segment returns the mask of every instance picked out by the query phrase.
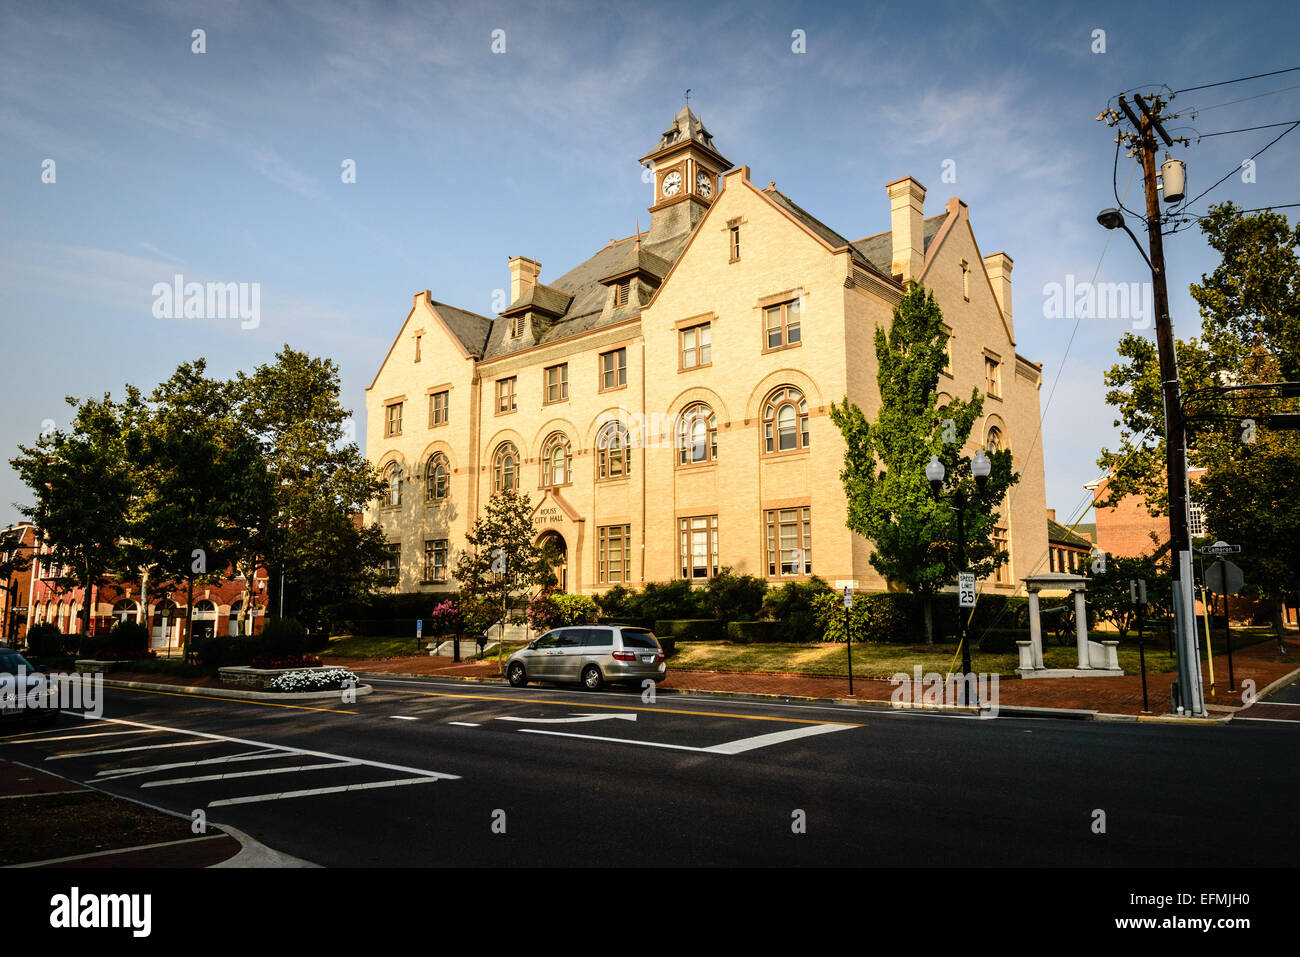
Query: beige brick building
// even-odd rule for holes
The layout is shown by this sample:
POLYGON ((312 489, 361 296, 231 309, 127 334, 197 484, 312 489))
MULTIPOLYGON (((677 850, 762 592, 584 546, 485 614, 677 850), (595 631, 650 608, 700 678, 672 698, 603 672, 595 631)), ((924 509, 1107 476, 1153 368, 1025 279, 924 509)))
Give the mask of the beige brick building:
POLYGON ((980 253, 964 202, 952 197, 938 215, 925 216, 925 187, 909 176, 887 184, 890 229, 852 242, 806 212, 775 187, 752 184, 748 166, 731 167, 696 116, 686 107, 641 162, 652 171, 649 231, 607 244, 567 273, 545 283, 540 263, 520 255, 509 259, 510 305, 495 318, 476 315, 419 293, 367 394, 367 455, 389 478, 389 496, 368 515, 386 528, 400 572, 399 591, 437 591, 455 587, 447 574, 481 505, 505 483, 531 495, 539 535, 557 536, 567 556, 560 577, 568 591, 593 593, 616 583, 706 579, 723 565, 778 582, 811 574, 874 591, 887 587, 868 562, 871 544, 845 529, 841 436, 829 418, 830 405, 846 396, 872 417, 878 406, 873 330, 887 325, 907 281, 932 288, 951 331, 951 363, 940 387, 949 395, 968 395, 974 385, 989 395, 971 444, 1010 446, 1021 478, 1003 524, 1011 562, 988 587, 1008 591, 1048 554, 1043 469, 1037 430, 1042 367, 1015 353, 1009 255, 980 253))

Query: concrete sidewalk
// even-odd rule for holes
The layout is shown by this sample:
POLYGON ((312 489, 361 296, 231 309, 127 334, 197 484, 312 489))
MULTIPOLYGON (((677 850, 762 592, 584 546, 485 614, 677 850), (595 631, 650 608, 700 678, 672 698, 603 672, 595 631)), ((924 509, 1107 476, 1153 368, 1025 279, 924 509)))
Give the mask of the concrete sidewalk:
MULTIPOLYGON (((999 705, 1003 707, 1070 712, 1074 715, 1084 712, 1137 717, 1143 715, 1142 676, 1135 674, 1118 677, 1041 679, 1021 679, 1012 674, 999 677, 999 705)), ((673 669, 670 658, 668 676, 658 687, 665 691, 788 697, 808 699, 849 699, 847 677, 780 673, 714 671, 673 669)), ((1300 668, 1300 641, 1288 640, 1288 656, 1278 656, 1276 642, 1270 640, 1233 653, 1236 690, 1227 686, 1228 667, 1226 654, 1214 656, 1215 687, 1212 694, 1209 669, 1202 664, 1207 704, 1212 716, 1227 716, 1244 707, 1242 684, 1252 682, 1255 695, 1300 668)), ((377 660, 339 659, 333 662, 359 673, 447 677, 465 680, 500 681, 496 661, 453 664, 447 659, 423 656, 377 660)), ((889 679, 855 676, 852 700, 889 705, 896 687, 889 679)), ((1168 715, 1175 672, 1147 675, 1150 715, 1168 715)), ((980 669, 977 654, 973 668, 980 669)))

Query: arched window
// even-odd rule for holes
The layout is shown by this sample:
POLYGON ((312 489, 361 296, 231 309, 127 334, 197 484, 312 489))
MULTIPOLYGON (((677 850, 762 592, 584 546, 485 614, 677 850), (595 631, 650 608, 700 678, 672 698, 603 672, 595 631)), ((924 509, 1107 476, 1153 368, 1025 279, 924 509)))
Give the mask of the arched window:
POLYGON ((116 621, 133 623, 139 621, 139 606, 134 600, 125 598, 117 601, 114 605, 112 611, 112 616, 116 621))
POLYGON ((568 484, 570 480, 571 456, 569 441, 563 433, 556 432, 547 437, 543 445, 541 464, 542 471, 541 480, 542 487, 555 487, 568 484))
POLYGON ((401 491, 402 471, 399 465, 395 464, 389 466, 385 474, 385 480, 387 485, 386 504, 390 506, 399 506, 401 502, 401 491))
POLYGON ((764 409, 764 429, 765 449, 767 453, 790 451, 809 447, 807 400, 799 390, 790 385, 778 389, 769 397, 764 409))
POLYGON ((631 454, 627 429, 621 422, 611 421, 602 427, 597 437, 598 479, 622 478, 630 474, 631 454))
POLYGON ((681 416, 678 429, 679 464, 684 465, 715 461, 717 456, 717 435, 716 414, 704 403, 697 403, 688 407, 681 416))
POLYGON ((519 454, 515 445, 509 441, 498 446, 493 458, 494 489, 498 492, 506 490, 517 490, 519 486, 519 454))
POLYGON ((449 489, 449 477, 450 471, 446 457, 443 453, 439 452, 431 456, 426 466, 426 501, 442 501, 447 497, 449 489))
POLYGON ((1001 450, 1006 447, 1003 435, 1000 429, 995 426, 989 429, 986 445, 987 450, 990 454, 1001 450))

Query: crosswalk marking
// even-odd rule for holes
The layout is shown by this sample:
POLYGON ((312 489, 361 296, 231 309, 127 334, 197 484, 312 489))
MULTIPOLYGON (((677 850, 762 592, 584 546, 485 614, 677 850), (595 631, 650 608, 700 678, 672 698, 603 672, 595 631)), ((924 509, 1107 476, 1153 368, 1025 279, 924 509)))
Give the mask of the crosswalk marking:
POLYGON ((231 772, 147 782, 140 784, 142 788, 162 787, 183 784, 269 775, 359 766, 359 761, 346 761, 321 764, 262 769, 242 772, 231 772))
POLYGON ((209 808, 295 798, 318 795, 385 788, 407 785, 433 783, 437 778, 426 776, 404 779, 304 790, 274 793, 216 800, 208 803, 209 808))
POLYGON ((25 738, 17 740, 7 740, 6 743, 14 744, 41 743, 70 740, 79 740, 100 737, 156 733, 146 729, 133 729, 121 731, 99 732, 84 734, 73 734, 49 738, 25 738))
POLYGON ((112 768, 98 772, 97 779, 114 779, 135 776, 184 767, 266 759, 285 756, 284 752, 270 750, 266 751, 243 752, 235 755, 185 762, 178 762, 131 769, 112 768))
POLYGON ((143 746, 124 748, 95 750, 76 752, 68 752, 46 757, 46 761, 74 758, 88 757, 151 750, 203 745, 209 743, 205 741, 184 741, 143 746))

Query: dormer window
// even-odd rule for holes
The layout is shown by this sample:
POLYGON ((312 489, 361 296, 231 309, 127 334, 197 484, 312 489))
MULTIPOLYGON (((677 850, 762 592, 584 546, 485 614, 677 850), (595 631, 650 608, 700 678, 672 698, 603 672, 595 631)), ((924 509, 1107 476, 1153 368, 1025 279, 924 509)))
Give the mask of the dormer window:
POLYGON ((511 339, 518 339, 522 337, 525 329, 526 318, 524 314, 515 315, 511 320, 511 339))
POLYGON ((627 305, 630 297, 630 280, 624 280, 614 284, 614 306, 618 307, 627 305))

